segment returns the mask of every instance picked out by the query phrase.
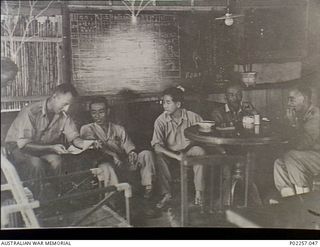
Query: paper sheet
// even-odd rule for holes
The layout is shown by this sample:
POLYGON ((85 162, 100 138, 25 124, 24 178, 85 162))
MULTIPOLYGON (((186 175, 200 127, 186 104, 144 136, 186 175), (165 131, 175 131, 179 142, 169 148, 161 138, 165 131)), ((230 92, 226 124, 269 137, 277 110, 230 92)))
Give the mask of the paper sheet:
POLYGON ((88 149, 89 149, 92 144, 93 144, 94 140, 84 140, 83 147, 82 149, 78 148, 73 145, 69 146, 68 150, 67 148, 68 154, 79 154, 88 149))

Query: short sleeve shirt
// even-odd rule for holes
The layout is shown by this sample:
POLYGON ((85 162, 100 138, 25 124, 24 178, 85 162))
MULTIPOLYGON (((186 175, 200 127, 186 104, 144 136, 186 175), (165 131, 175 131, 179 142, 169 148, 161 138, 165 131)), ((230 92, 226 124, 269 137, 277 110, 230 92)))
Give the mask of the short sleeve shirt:
POLYGON ((92 123, 82 126, 80 130, 80 134, 83 139, 96 139, 100 140, 105 143, 111 142, 113 144, 117 146, 119 151, 122 152, 124 151, 127 154, 136 148, 135 147, 135 146, 128 135, 127 134, 124 128, 120 125, 119 125, 109 122, 107 125, 102 127, 97 125, 96 123, 92 123))
POLYGON ((196 124, 198 122, 202 121, 202 118, 197 114, 193 112, 182 109, 182 114, 181 118, 177 124, 167 112, 163 112, 156 120, 154 125, 154 129, 153 136, 151 143, 152 146, 159 144, 172 151, 182 151, 190 145, 191 141, 184 136, 184 130, 189 127, 196 124))
POLYGON ((242 106, 243 102, 241 102, 241 107, 238 112, 232 112, 228 104, 224 104, 224 105, 214 110, 213 111, 211 114, 211 119, 215 121, 218 126, 223 124, 227 124, 231 122, 233 122, 242 121, 242 117, 246 115, 253 115, 257 113, 256 109, 248 110, 243 111, 242 106))
POLYGON ((79 133, 74 122, 66 113, 62 112, 58 114, 55 114, 50 124, 46 108, 47 100, 44 101, 33 103, 26 107, 21 110, 21 111, 13 122, 8 131, 5 141, 7 143, 11 142, 15 142, 19 148, 23 148, 27 143, 44 144, 57 144, 61 142, 61 135, 64 134, 68 142, 72 142, 75 138, 79 137, 79 133))
POLYGON ((315 150, 320 151, 320 111, 318 107, 311 105, 307 111, 304 116, 299 122, 298 127, 296 131, 298 133, 297 138, 296 148, 299 150, 315 150))

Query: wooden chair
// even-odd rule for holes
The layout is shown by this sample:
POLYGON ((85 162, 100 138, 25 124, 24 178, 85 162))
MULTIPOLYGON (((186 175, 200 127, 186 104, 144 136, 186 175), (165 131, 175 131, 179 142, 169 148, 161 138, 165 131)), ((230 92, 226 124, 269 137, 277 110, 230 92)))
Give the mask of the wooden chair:
MULTIPOLYGON (((188 179, 187 172, 188 168, 194 165, 201 165, 212 168, 211 169, 210 183, 213 184, 214 176, 214 167, 221 167, 229 163, 229 164, 245 160, 245 157, 238 155, 221 155, 208 155, 193 157, 188 157, 184 156, 181 162, 180 168, 181 170, 181 226, 187 226, 189 222, 188 201, 188 179)), ((218 210, 222 211, 223 205, 223 187, 222 180, 223 178, 222 173, 222 169, 220 169, 219 194, 220 197, 218 210)), ((214 212, 214 202, 212 196, 214 192, 214 187, 210 185, 210 211, 214 212)))
MULTIPOLYGON (((34 209, 41 207, 41 208, 49 206, 51 207, 63 202, 70 200, 87 198, 92 195, 108 193, 98 204, 93 207, 78 219, 71 225, 78 226, 104 205, 113 193, 120 192, 124 192, 126 212, 126 220, 121 220, 121 226, 130 226, 130 198, 132 197, 131 186, 126 183, 121 183, 114 186, 99 188, 85 192, 82 192, 70 194, 58 198, 40 202, 34 199, 31 191, 23 187, 23 180, 22 182, 13 164, 1 153, 1 170, 7 183, 5 184, 1 184, 1 192, 6 191, 10 191, 13 197, 10 203, 3 203, 1 206, 1 227, 4 228, 8 227, 10 228, 23 227, 19 225, 14 225, 21 222, 11 220, 10 217, 17 212, 21 213, 22 219, 26 228, 39 228, 40 226, 38 218, 35 214, 34 209), (13 222, 14 226, 9 223, 13 222)), ((104 176, 97 176, 103 172, 99 167, 62 176, 60 175, 58 179, 62 178, 67 179, 84 174, 92 174, 99 177, 100 179, 104 180, 104 176)), ((50 180, 57 179, 57 177, 47 177, 40 180, 50 180)), ((109 209, 108 209, 113 216, 117 215, 116 213, 109 209)), ((116 217, 120 219, 122 217, 118 216, 116 217)))

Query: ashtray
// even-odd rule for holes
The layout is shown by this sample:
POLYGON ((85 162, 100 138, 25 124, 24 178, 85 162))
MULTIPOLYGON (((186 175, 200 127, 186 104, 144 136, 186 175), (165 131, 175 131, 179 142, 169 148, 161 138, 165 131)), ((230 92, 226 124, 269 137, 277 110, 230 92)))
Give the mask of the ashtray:
POLYGON ((198 122, 197 124, 199 128, 197 129, 201 132, 208 133, 212 131, 212 127, 215 126, 215 122, 213 121, 201 121, 203 122, 198 122))

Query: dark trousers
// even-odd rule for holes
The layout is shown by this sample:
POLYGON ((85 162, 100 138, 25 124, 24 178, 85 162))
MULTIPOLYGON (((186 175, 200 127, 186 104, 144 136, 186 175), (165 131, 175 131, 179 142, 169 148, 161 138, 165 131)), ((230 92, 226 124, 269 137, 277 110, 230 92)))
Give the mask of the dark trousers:
POLYGON ((27 185, 33 193, 35 199, 39 199, 40 193, 44 185, 41 179, 48 176, 58 176, 62 174, 62 159, 60 155, 54 154, 46 154, 39 156, 32 155, 28 153, 22 151, 17 147, 11 150, 11 157, 12 161, 16 168, 21 179, 22 180, 28 180, 35 179, 35 181, 31 181, 27 183, 27 185))

